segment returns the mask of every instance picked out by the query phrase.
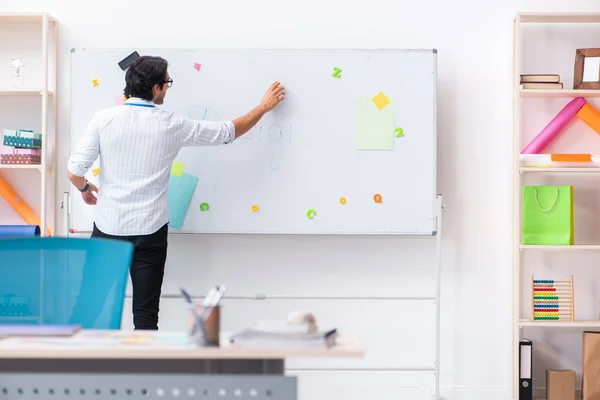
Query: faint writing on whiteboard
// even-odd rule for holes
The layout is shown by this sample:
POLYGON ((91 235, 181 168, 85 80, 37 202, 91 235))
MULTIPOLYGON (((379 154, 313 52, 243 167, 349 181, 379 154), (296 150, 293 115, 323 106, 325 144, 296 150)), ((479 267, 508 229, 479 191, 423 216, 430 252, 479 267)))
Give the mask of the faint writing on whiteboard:
POLYGON ((276 124, 264 125, 258 125, 252 128, 243 138, 257 143, 266 142, 274 143, 275 147, 270 159, 269 166, 271 170, 277 170, 282 164, 285 152, 284 151, 284 145, 289 147, 302 144, 304 140, 304 134, 302 130, 292 125, 276 124))
POLYGON ((221 120, 218 114, 213 110, 203 105, 199 105, 191 108, 188 113, 189 117, 195 120, 202 121, 208 120, 209 121, 219 121, 221 120))
MULTIPOLYGON (((301 129, 290 124, 259 124, 254 127, 241 138, 257 143, 267 142, 275 144, 269 163, 270 170, 276 170, 281 166, 284 156, 284 145, 290 147, 296 145, 301 145, 304 141, 304 134, 301 129)), ((199 105, 191 108, 188 113, 190 118, 201 121, 221 121, 219 115, 213 110, 203 105, 199 105)))

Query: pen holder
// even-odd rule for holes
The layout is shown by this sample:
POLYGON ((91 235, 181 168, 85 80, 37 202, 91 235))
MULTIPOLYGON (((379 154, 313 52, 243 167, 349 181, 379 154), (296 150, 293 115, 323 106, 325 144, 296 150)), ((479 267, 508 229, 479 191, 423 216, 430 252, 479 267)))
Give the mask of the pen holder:
POLYGON ((191 341, 202 347, 219 347, 220 321, 220 305, 213 307, 209 316, 200 324, 200 317, 204 311, 202 306, 200 305, 196 307, 195 312, 198 317, 196 319, 190 316, 188 327, 189 336, 191 341))

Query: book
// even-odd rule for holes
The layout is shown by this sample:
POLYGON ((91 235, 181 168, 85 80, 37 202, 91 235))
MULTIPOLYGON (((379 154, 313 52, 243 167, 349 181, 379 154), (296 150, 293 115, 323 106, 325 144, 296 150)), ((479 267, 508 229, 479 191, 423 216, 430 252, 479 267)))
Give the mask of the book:
POLYGON ((246 347, 255 346, 279 346, 302 347, 311 347, 315 346, 322 347, 332 347, 335 343, 337 336, 337 330, 334 329, 312 333, 282 332, 268 332, 251 329, 246 329, 232 336, 230 340, 231 344, 235 346, 237 345, 246 347))
POLYGON ((534 82, 530 83, 522 83, 520 87, 522 88, 520 89, 541 89, 550 90, 559 89, 557 90, 563 89, 563 83, 558 83, 538 82, 532 83, 534 82))
POLYGON ((560 76, 557 74, 521 74, 520 77, 520 82, 523 83, 560 83, 560 76))
POLYGON ((317 325, 313 322, 307 323, 298 323, 282 320, 263 320, 256 322, 258 323, 249 329, 259 332, 270 333, 293 333, 306 334, 315 333, 318 329, 317 325))

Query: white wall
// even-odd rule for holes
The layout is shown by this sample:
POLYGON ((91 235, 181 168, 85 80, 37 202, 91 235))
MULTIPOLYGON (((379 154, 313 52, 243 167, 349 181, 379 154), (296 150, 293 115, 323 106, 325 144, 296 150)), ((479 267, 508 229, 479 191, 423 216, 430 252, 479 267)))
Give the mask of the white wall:
MULTIPOLYGON (((418 2, 375 0, 354 5, 349 2, 244 0, 196 1, 114 1, 23 0, 0 3, 0 11, 48 11, 60 20, 59 43, 60 48, 58 172, 63 171, 69 151, 69 48, 438 48, 439 61, 439 183, 449 209, 444 216, 442 332, 442 393, 446 399, 511 399, 511 300, 512 20, 516 11, 599 11, 597 0, 538 0, 512 0, 491 3, 472 0, 418 2)), ((225 328, 235 328, 251 322, 254 317, 276 318, 295 308, 313 310, 324 322, 361 333, 367 348, 367 358, 360 362, 290 363, 290 372, 301 375, 300 399, 422 399, 432 382, 431 374, 396 371, 404 365, 430 363, 433 358, 433 306, 390 300, 314 300, 319 296, 368 297, 378 295, 392 297, 407 294, 432 294, 434 240, 385 238, 199 236, 172 237, 164 292, 172 295, 183 282, 198 296, 211 283, 226 282, 236 299, 227 300, 224 321, 225 328), (246 299, 258 292, 289 297, 284 300, 251 301, 246 299), (322 372, 315 367, 335 368, 322 372)), ((181 328, 180 300, 172 299, 162 302, 161 328, 181 328)), ((57 190, 59 194, 68 189, 67 179, 60 174, 57 190)), ((572 53, 556 56, 568 58, 571 66, 572 53)), ((550 33, 540 36, 542 41, 553 37, 550 33)))

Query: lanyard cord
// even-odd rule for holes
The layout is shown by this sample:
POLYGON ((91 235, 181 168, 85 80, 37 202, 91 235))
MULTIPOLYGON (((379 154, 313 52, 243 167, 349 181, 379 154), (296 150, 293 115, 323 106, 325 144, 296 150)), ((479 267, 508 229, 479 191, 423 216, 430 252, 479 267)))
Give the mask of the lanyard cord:
POLYGON ((132 106, 145 107, 153 108, 156 106, 149 104, 131 103, 124 103, 124 105, 132 106))

